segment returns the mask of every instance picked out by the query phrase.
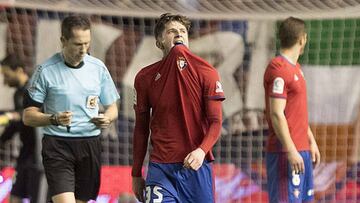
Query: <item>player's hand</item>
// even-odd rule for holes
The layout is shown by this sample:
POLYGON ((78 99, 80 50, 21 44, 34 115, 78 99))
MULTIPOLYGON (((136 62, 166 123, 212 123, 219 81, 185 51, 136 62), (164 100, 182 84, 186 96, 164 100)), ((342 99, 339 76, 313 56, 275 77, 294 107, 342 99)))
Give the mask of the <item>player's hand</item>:
POLYGON ((9 119, 11 121, 20 121, 21 119, 21 115, 17 112, 13 111, 15 112, 6 112, 5 114, 9 119))
POLYGON ((100 116, 94 117, 89 121, 95 124, 98 128, 100 128, 104 129, 109 127, 111 123, 111 119, 103 114, 98 115, 100 116))
POLYGON ((302 157, 298 151, 295 150, 293 151, 288 152, 288 160, 291 166, 292 171, 294 171, 296 175, 297 174, 304 173, 305 171, 304 162, 302 157))
POLYGON ((135 195, 138 200, 139 201, 141 202, 145 202, 144 194, 145 188, 145 181, 143 177, 132 177, 132 189, 135 195))
POLYGON ((310 151, 313 164, 314 167, 317 167, 320 163, 321 156, 320 155, 319 149, 316 143, 317 142, 312 142, 310 145, 310 151))
POLYGON ((57 123, 62 126, 69 126, 71 124, 72 116, 72 112, 70 111, 66 111, 64 112, 60 112, 55 115, 56 117, 57 123))
POLYGON ((205 154, 205 153, 201 148, 197 148, 197 149, 193 151, 186 156, 184 160, 184 167, 192 169, 196 171, 202 166, 204 160, 205 154))

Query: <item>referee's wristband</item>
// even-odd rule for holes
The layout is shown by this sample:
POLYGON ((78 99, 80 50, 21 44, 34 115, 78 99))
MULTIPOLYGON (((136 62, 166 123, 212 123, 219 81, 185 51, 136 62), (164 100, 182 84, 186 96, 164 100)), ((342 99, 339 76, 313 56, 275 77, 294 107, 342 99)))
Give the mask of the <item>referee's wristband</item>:
POLYGON ((57 114, 52 114, 49 118, 50 123, 53 125, 58 126, 59 124, 58 119, 56 115, 57 114))

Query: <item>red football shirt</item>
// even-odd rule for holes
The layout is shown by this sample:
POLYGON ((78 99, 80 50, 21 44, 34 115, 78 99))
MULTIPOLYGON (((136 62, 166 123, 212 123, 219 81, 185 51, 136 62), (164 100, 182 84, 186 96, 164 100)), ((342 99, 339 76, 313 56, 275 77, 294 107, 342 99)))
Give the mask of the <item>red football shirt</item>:
POLYGON ((307 98, 306 91, 306 84, 303 73, 300 68, 300 64, 292 65, 287 59, 282 56, 279 56, 272 59, 267 68, 264 75, 264 82, 266 106, 266 116, 269 126, 269 135, 267 145, 267 151, 274 152, 285 151, 280 141, 276 136, 274 131, 270 117, 269 104, 270 97, 286 99, 285 114, 291 137, 298 151, 309 150, 309 139, 307 134, 308 124, 307 98))
POLYGON ((186 46, 182 45, 176 45, 171 50, 169 54, 162 60, 142 69, 137 75, 135 79, 135 87, 136 95, 134 107, 136 114, 136 122, 133 142, 134 154, 133 175, 138 176, 141 169, 144 155, 145 156, 148 137, 150 133, 148 129, 150 124, 152 150, 150 154, 150 160, 159 163, 176 163, 183 162, 187 154, 199 147, 205 151, 207 160, 213 160, 213 155, 211 149, 217 140, 220 134, 220 128, 217 136, 206 136, 209 129, 209 124, 206 114, 206 100, 225 100, 219 76, 215 68, 199 57, 190 52, 186 46))

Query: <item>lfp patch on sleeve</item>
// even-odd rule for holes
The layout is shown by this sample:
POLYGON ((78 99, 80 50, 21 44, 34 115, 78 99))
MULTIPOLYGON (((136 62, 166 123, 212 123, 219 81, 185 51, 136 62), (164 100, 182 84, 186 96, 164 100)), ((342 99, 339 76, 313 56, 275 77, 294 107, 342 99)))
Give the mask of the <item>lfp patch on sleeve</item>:
POLYGON ((223 92, 222 84, 218 81, 216 81, 216 90, 215 91, 216 93, 223 92))
POLYGON ((272 91, 273 93, 282 94, 283 94, 284 90, 284 84, 285 86, 284 79, 280 77, 276 77, 278 78, 275 78, 272 91))

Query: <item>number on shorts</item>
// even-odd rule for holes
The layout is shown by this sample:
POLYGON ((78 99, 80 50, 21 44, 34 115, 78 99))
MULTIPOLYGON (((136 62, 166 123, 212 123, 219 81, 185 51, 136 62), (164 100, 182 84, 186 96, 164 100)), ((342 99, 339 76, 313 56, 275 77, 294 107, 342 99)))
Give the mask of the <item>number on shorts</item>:
MULTIPOLYGON (((157 187, 159 186, 154 186, 153 190, 153 194, 157 196, 157 198, 155 199, 153 199, 153 203, 161 203, 163 199, 163 195, 158 191, 162 189, 163 188, 157 187)), ((148 186, 146 188, 146 203, 150 203, 151 197, 151 188, 152 187, 148 186)))

